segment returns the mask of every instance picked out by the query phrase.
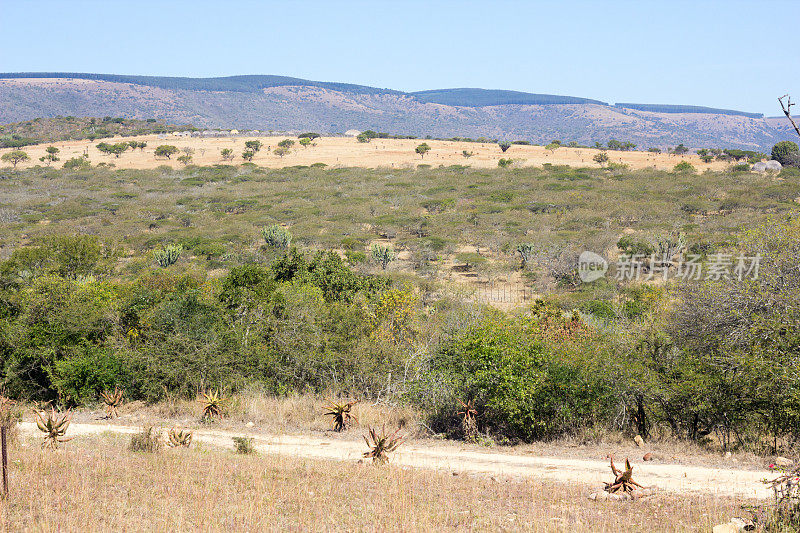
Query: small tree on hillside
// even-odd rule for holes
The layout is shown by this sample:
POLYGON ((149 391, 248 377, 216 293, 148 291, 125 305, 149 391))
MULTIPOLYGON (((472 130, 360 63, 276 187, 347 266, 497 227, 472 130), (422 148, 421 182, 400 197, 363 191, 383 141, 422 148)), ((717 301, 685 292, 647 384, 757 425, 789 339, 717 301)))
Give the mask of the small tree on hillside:
POLYGON ((676 155, 683 155, 689 152, 689 148, 685 147, 683 143, 681 143, 673 149, 673 153, 676 155))
POLYGON ((600 166, 604 166, 609 161, 609 157, 607 153, 605 151, 601 151, 593 156, 593 161, 597 162, 600 166))
POLYGON ((15 169, 18 163, 26 161, 30 159, 27 153, 21 150, 14 150, 2 155, 1 160, 12 164, 15 169))
POLYGON ((192 160, 192 155, 188 154, 184 154, 176 158, 178 159, 176 160, 185 165, 188 165, 192 160))
POLYGON ((307 137, 304 137, 299 139, 299 144, 305 148, 312 144, 312 143, 311 139, 307 137))
POLYGON ((552 141, 552 142, 546 145, 545 148, 546 149, 553 153, 559 148, 561 147, 561 145, 560 141, 552 141))
POLYGON ((781 141, 773 146, 771 153, 772 158, 784 165, 788 165, 800 151, 797 144, 791 141, 781 141))
POLYGON ((113 154, 117 158, 119 158, 121 154, 128 150, 130 146, 127 142, 121 142, 123 143, 118 143, 111 145, 109 149, 109 153, 113 154))
POLYGON ((251 150, 247 149, 245 150, 244 150, 242 154, 242 158, 248 161, 252 161, 253 158, 255 154, 255 152, 251 150))
POLYGON ((53 162, 59 161, 59 157, 57 155, 60 151, 59 149, 53 146, 48 146, 46 149, 46 155, 40 158, 40 161, 44 161, 47 162, 48 166, 53 162))
POLYGON ((229 148, 225 148, 221 150, 221 156, 223 160, 233 160, 234 158, 233 150, 229 148))
POLYGON ((170 159, 172 155, 173 155, 179 152, 178 148, 172 145, 160 145, 155 149, 154 153, 155 157, 165 157, 166 159, 170 159))
POLYGON ((360 134, 356 136, 356 138, 359 143, 369 143, 371 139, 371 137, 363 133, 360 134))
POLYGON ((287 150, 292 148, 294 146, 295 142, 294 140, 288 139, 284 139, 278 143, 278 147, 287 149, 287 150))
POLYGON ((429 151, 431 150, 430 146, 426 143, 422 143, 416 147, 415 152, 420 155, 422 159, 424 159, 424 155, 429 151))
POLYGON ((498 142, 498 145, 503 153, 504 153, 510 148, 512 144, 510 142, 506 141, 500 141, 502 142, 498 142))
POLYGON ((259 151, 263 145, 260 141, 256 140, 245 141, 245 148, 255 153, 259 151))
POLYGON ((277 155, 282 158, 283 157, 289 153, 290 153, 290 150, 285 147, 279 146, 272 152, 276 155, 277 155))
POLYGON ((147 146, 147 142, 143 141, 139 141, 141 142, 138 142, 138 147, 142 152, 147 146))

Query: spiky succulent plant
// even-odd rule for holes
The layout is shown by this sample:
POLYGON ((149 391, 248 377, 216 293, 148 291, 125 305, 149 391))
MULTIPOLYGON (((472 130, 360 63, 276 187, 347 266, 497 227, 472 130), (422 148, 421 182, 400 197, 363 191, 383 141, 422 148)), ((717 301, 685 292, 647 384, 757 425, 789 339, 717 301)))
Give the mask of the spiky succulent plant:
POLYGON ((117 409, 122 403, 124 392, 116 385, 113 391, 104 391, 100 394, 105 406, 106 414, 108 418, 115 418, 119 416, 117 409))
POLYGON ((203 410, 202 417, 209 419, 222 416, 225 402, 227 401, 227 398, 223 397, 220 391, 210 390, 199 394, 203 397, 198 397, 197 401, 203 405, 203 410))
POLYGON ((368 436, 363 437, 370 449, 366 452, 364 452, 363 457, 368 458, 372 458, 373 463, 382 464, 387 464, 389 461, 388 453, 395 451, 404 440, 399 434, 400 428, 391 434, 387 434, 384 426, 379 434, 375 428, 369 428, 368 436))
POLYGON ((193 436, 193 432, 176 426, 170 429, 168 433, 168 445, 171 447, 189 447, 192 441, 193 436))
POLYGON ((41 446, 53 449, 58 448, 59 443, 67 442, 74 437, 64 437, 72 419, 72 414, 69 410, 65 413, 60 413, 51 407, 50 411, 41 410, 43 411, 35 410, 37 428, 44 433, 44 440, 41 446))
POLYGON ((326 406, 328 410, 325 414, 325 416, 332 416, 333 428, 334 431, 339 432, 347 428, 356 417, 351 414, 352 407, 358 402, 355 400, 344 403, 339 403, 329 400, 326 406))

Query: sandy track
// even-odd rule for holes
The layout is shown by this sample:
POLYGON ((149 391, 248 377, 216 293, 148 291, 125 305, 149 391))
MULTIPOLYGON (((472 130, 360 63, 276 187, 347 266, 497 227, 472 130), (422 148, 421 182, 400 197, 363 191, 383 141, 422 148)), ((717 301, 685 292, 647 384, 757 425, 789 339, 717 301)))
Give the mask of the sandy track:
MULTIPOLYGON (((453 444, 422 445, 409 442, 392 455, 392 463, 401 466, 448 471, 455 473, 542 479, 552 481, 585 483, 600 488, 610 477, 609 465, 605 461, 525 456, 468 450, 453 444)), ((647 463, 640 462, 634 465, 635 479, 643 485, 656 487, 661 491, 716 496, 764 499, 772 495, 760 481, 773 475, 767 470, 740 470, 693 466, 647 463)), ((233 448, 232 437, 244 436, 253 438, 256 450, 261 453, 320 459, 358 462, 366 448, 363 442, 294 435, 272 435, 214 430, 194 430, 194 440, 204 444, 226 448, 233 448)), ((70 429, 71 436, 98 435, 105 433, 130 434, 137 432, 142 428, 107 424, 86 424, 72 423, 70 429)), ((25 422, 21 424, 21 431, 32 432, 37 430, 32 422, 25 422)))

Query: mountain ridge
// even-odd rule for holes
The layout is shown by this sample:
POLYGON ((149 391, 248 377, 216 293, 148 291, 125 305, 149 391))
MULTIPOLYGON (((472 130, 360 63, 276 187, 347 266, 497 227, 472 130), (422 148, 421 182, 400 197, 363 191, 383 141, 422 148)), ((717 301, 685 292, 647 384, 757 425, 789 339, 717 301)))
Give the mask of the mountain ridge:
POLYGON ((202 128, 243 128, 282 131, 302 130, 337 134, 352 129, 371 129, 400 134, 441 137, 489 137, 545 143, 553 139, 591 144, 620 138, 644 146, 663 147, 683 143, 691 147, 734 147, 765 150, 778 141, 790 138, 788 124, 753 113, 697 106, 676 106, 652 104, 611 104, 586 98, 497 90, 464 88, 409 92, 336 82, 320 82, 284 76, 259 75, 212 78, 192 78, 44 72, 40 73, 0 73, 0 123, 19 122, 39 117, 72 116, 117 116, 140 119, 157 118, 174 123, 190 123, 202 128))

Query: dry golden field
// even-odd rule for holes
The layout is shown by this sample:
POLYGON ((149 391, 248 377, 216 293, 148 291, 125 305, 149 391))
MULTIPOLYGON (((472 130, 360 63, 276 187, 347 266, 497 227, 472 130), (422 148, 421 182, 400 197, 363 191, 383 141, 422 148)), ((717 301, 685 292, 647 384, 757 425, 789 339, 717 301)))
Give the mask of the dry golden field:
MULTIPOLYGON (((87 153, 91 162, 112 164, 119 168, 154 168, 164 164, 177 168, 183 165, 176 160, 177 154, 169 160, 155 157, 153 152, 158 145, 169 144, 182 149, 188 147, 194 150, 192 163, 205 166, 224 162, 220 154, 222 149, 231 148, 236 156, 232 163, 244 163, 241 156, 246 140, 260 140, 264 146, 251 161, 263 167, 274 168, 321 163, 331 166, 376 168, 381 167, 407 168, 423 164, 435 166, 465 165, 477 168, 496 168, 501 158, 512 158, 517 166, 540 166, 546 163, 579 167, 598 167, 592 158, 599 151, 595 149, 562 147, 550 152, 542 146, 513 145, 504 154, 495 143, 482 143, 424 140, 375 139, 368 143, 360 143, 353 137, 323 137, 315 140, 316 145, 304 148, 296 143, 290 153, 282 157, 271 153, 282 139, 295 137, 242 137, 208 138, 180 137, 169 134, 164 137, 152 136, 57 142, 51 145, 61 149, 59 167, 65 160, 87 153), (128 150, 118 158, 103 154, 95 148, 99 142, 111 143, 132 141, 146 141, 148 145, 144 150, 128 150), (431 151, 422 158, 413 151, 423 141, 431 147, 431 151), (469 159, 462 156, 464 151, 474 153, 469 159)), ((654 168, 660 170, 670 170, 680 161, 688 161, 700 171, 708 169, 723 170, 730 165, 724 162, 703 163, 695 153, 679 156, 638 151, 623 152, 608 151, 609 162, 626 164, 632 169, 654 168)), ((42 164, 40 160, 48 143, 22 148, 30 157, 30 161, 17 165, 20 169, 42 164)), ((2 148, 0 155, 11 150, 2 148)))
POLYGON ((55 451, 44 450, 26 436, 12 452, 11 495, 0 504, 0 522, 4 531, 139 531, 151 530, 236 531, 577 531, 709 531, 712 526, 742 514, 740 498, 662 494, 634 502, 592 502, 585 495, 596 488, 583 483, 561 483, 530 478, 523 479, 414 469, 395 465, 384 466, 267 454, 241 455, 200 442, 189 449, 163 449, 157 453, 131 452, 128 448, 129 437, 107 434, 91 437, 79 437, 55 451))

